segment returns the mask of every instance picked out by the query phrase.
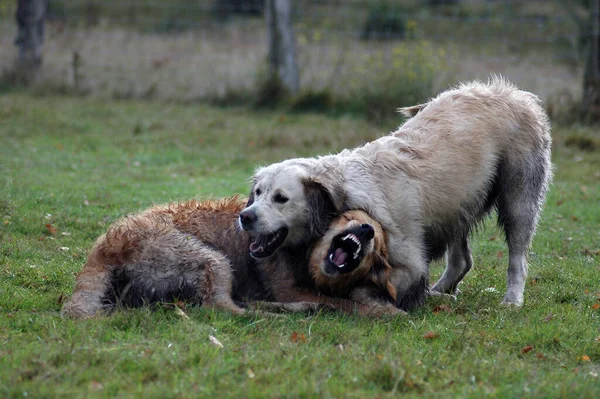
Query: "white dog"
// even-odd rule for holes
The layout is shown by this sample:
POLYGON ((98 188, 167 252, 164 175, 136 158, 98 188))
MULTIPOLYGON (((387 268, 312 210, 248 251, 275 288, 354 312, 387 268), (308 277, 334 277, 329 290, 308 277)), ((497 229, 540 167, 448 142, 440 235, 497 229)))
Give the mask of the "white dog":
MULTIPOLYGON (((488 83, 472 82, 444 92, 427 103, 402 110, 410 119, 395 132, 358 148, 323 157, 287 160, 257 170, 247 207, 240 215, 240 226, 257 236, 249 250, 255 258, 266 258, 281 251, 294 254, 307 253, 307 246, 313 243, 336 213, 352 209, 363 210, 380 223, 388 237, 389 262, 393 267, 391 281, 397 292, 397 305, 405 310, 422 302, 427 291, 428 265, 431 260, 447 254, 447 269, 431 290, 446 293, 456 292, 459 283, 473 265, 467 238, 473 227, 493 209, 497 209, 499 222, 504 230, 509 250, 508 286, 503 304, 522 306, 527 267, 526 255, 534 233, 552 173, 550 158, 551 139, 549 121, 536 96, 518 89, 504 79, 494 77, 488 83)), ((289 274, 296 276, 296 283, 285 287, 271 287, 277 293, 302 286, 304 271, 297 268, 289 274)), ((284 261, 280 267, 287 267, 295 262, 284 261)))

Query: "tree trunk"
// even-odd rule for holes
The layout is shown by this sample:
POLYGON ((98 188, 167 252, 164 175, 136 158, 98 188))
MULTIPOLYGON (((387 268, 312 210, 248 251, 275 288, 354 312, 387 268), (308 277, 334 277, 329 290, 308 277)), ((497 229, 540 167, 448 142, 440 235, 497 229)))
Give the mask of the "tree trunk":
POLYGON ((600 121, 600 0, 592 0, 590 12, 590 33, 587 58, 584 76, 584 88, 582 106, 582 113, 584 121, 590 123, 596 123, 600 121))
POLYGON ((18 72, 28 81, 34 77, 42 62, 42 49, 44 37, 44 23, 48 4, 48 0, 17 0, 17 6, 16 19, 18 27, 18 31, 15 44, 19 49, 18 62, 18 72))
POLYGON ((267 0, 265 13, 268 29, 269 57, 269 71, 270 77, 276 79, 292 94, 296 94, 299 89, 299 78, 296 55, 295 43, 291 19, 292 9, 292 0, 267 0))

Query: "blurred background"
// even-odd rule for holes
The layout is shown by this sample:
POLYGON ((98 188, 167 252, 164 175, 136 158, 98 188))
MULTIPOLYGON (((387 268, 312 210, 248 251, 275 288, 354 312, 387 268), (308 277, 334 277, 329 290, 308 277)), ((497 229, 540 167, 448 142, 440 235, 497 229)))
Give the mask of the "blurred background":
POLYGON ((539 94, 554 121, 596 120, 598 58, 598 0, 295 0, 0 0, 0 92, 25 87, 37 93, 56 93, 117 99, 152 99, 181 102, 202 102, 226 106, 246 104, 258 107, 286 107, 290 110, 361 114, 374 122, 393 116, 397 107, 421 102, 440 91, 463 80, 486 79, 492 73, 502 74, 523 88, 539 94))

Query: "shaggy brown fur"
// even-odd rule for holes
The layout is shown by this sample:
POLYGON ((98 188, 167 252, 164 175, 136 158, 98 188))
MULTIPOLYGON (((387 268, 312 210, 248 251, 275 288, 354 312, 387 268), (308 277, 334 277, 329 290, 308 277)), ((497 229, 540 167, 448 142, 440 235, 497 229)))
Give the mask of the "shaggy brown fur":
MULTIPOLYGON (((312 281, 307 280, 304 286, 293 290, 285 289, 295 280, 286 274, 288 267, 280 268, 270 260, 256 260, 248 254, 251 236, 237 227, 237 216, 247 203, 236 197, 199 202, 195 200, 152 207, 140 213, 124 217, 109 227, 108 231, 97 240, 88 257, 87 263, 77 277, 73 296, 62 308, 62 315, 78 318, 91 317, 102 311, 110 310, 117 305, 131 306, 179 300, 221 308, 239 314, 246 312, 238 303, 252 300, 250 307, 266 310, 299 312, 318 309, 323 306, 348 313, 355 312, 365 315, 394 314, 395 310, 373 303, 360 304, 345 298, 332 298, 317 292, 312 281), (260 276, 256 268, 256 262, 264 263, 268 274, 260 276), (270 282, 270 289, 264 288, 263 281, 270 282), (261 302, 273 298, 283 302, 261 302)), ((301 256, 292 256, 285 262, 303 262, 298 269, 307 263, 301 256)), ((318 283, 322 286, 328 277, 321 276, 318 283)), ((339 229, 339 219, 335 228, 339 229)))
POLYGON ((233 300, 266 299, 266 294, 253 267, 255 261, 248 255, 249 235, 238 228, 236 223, 238 215, 246 203, 236 196, 219 200, 195 201, 156 206, 137 214, 124 217, 111 226, 106 233, 99 238, 90 253, 86 264, 78 276, 72 299, 63 305, 62 314, 74 317, 90 317, 105 309, 109 309, 118 304, 134 306, 161 301, 185 300, 225 309, 238 314, 245 312, 233 300))

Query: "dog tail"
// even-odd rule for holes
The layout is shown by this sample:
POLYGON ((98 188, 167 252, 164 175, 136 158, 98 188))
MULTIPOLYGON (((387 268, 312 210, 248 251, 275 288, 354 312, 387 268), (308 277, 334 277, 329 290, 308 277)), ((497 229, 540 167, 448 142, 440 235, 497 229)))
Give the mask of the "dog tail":
POLYGON ((399 108, 397 111, 403 115, 409 118, 413 117, 416 115, 428 105, 428 103, 422 103, 424 104, 420 104, 412 106, 399 108))

